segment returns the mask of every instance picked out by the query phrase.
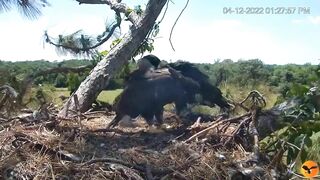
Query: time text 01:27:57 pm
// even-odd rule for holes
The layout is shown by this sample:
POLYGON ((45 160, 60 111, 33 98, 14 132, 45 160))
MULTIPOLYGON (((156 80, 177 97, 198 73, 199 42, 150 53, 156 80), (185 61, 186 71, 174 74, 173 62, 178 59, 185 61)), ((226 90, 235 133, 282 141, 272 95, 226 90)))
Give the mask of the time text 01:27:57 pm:
POLYGON ((232 14, 239 15, 243 14, 244 15, 249 14, 247 15, 253 14, 251 15, 260 14, 282 14, 286 15, 295 14, 310 14, 311 12, 310 7, 224 7, 223 10, 223 14, 232 14))

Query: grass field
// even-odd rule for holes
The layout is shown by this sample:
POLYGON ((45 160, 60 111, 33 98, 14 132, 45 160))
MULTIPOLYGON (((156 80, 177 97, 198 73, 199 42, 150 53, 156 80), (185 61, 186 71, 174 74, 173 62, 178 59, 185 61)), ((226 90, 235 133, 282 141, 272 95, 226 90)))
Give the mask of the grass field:
POLYGON ((279 94, 275 88, 261 84, 253 87, 254 86, 243 86, 241 87, 229 84, 222 84, 220 87, 220 88, 223 93, 223 95, 229 99, 236 100, 234 101, 240 102, 245 98, 246 98, 249 92, 253 90, 256 90, 260 92, 265 99, 266 101, 266 109, 273 107, 276 102, 279 95, 279 94))
MULTIPOLYGON (((70 95, 70 91, 66 88, 56 88, 50 85, 45 85, 41 87, 41 88, 47 102, 51 102, 59 107, 63 106, 64 101, 60 98, 63 97, 69 97, 70 95)), ((114 100, 122 91, 122 89, 117 89, 115 90, 105 90, 101 92, 98 96, 98 101, 106 102, 107 103, 112 104, 114 100)), ((24 101, 30 101, 30 103, 28 103, 28 107, 33 109, 37 109, 39 103, 36 98, 34 98, 38 89, 39 88, 32 88, 32 89, 28 95, 25 99, 27 99, 24 101), (31 98, 31 100, 28 99, 31 98)))
POLYGON ((122 89, 118 89, 114 90, 107 90, 103 91, 99 94, 98 99, 100 101, 106 102, 110 104, 112 104, 114 100, 122 91, 122 89))
MULTIPOLYGON (((122 89, 117 89, 115 90, 105 90, 101 92, 98 96, 98 101, 106 102, 107 103, 112 104, 114 100, 122 91, 122 89)), ((56 97, 55 99, 60 96, 62 95, 69 98, 70 92, 67 88, 56 88, 53 96, 56 97)), ((56 103, 59 103, 59 100, 56 100, 56 103)))
MULTIPOLYGON (((266 99, 267 104, 266 108, 271 108, 276 101, 279 94, 275 90, 268 86, 263 85, 259 85, 255 87, 249 86, 240 87, 229 84, 222 84, 220 88, 221 88, 224 96, 235 101, 239 102, 245 98, 251 90, 258 90, 266 99)), ((46 97, 47 101, 51 101, 56 105, 60 107, 63 105, 63 101, 61 100, 60 96, 69 97, 71 92, 66 88, 56 88, 51 85, 45 85, 41 87, 46 97)), ((115 90, 105 90, 100 93, 98 97, 98 101, 106 102, 107 103, 112 104, 114 100, 122 91, 122 89, 117 89, 115 90)), ((198 106, 192 109, 196 112, 204 112, 204 114, 217 114, 217 108, 211 108, 203 106, 198 106)), ((30 103, 30 107, 37 107, 37 102, 30 103)), ((33 88, 31 97, 35 95, 37 89, 33 88)), ((172 109, 170 107, 165 109, 172 109)))

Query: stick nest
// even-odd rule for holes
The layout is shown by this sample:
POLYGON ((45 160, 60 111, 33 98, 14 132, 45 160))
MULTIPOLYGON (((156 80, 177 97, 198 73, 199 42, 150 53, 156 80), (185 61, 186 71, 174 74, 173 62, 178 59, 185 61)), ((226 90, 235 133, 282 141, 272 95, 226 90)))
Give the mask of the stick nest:
POLYGON ((260 152, 257 140, 256 120, 259 116, 258 108, 252 108, 243 115, 231 118, 227 118, 223 116, 212 117, 210 122, 201 122, 201 118, 189 125, 177 122, 178 118, 170 112, 165 112, 165 121, 163 127, 159 129, 148 127, 142 119, 135 120, 130 127, 119 127, 108 130, 103 128, 111 121, 114 115, 100 112, 83 113, 72 119, 61 119, 56 116, 57 111, 48 106, 37 111, 40 115, 35 116, 35 112, 26 115, 1 119, 0 146, 0 179, 244 179, 248 178, 255 179, 262 179, 281 178, 283 173, 280 168, 271 165, 272 158, 260 152), (46 116, 40 116, 44 112, 46 116), (36 117, 44 117, 38 120, 36 117))

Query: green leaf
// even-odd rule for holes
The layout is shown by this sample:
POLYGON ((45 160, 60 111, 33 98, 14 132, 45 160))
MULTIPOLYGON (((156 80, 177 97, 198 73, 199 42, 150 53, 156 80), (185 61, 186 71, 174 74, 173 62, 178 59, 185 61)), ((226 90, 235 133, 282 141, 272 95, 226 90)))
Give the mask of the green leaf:
POLYGON ((300 157, 302 162, 305 162, 307 159, 308 154, 307 151, 306 151, 303 149, 302 148, 301 155, 300 157))
POLYGON ((308 147, 312 147, 312 141, 310 137, 312 136, 306 136, 305 140, 304 141, 305 145, 308 147))

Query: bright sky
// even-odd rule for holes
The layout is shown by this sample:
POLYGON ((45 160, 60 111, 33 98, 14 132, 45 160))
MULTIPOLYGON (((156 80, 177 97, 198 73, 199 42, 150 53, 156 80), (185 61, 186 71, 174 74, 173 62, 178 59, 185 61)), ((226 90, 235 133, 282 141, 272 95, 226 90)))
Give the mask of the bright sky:
MULTIPOLYGON (((320 0, 314 0, 202 0, 191 0, 188 6, 175 27, 172 39, 175 51, 172 50, 168 39, 172 25, 185 4, 187 0, 174 0, 169 5, 168 11, 160 27, 160 33, 155 42, 155 49, 153 53, 162 59, 171 60, 183 59, 193 62, 203 62, 210 63, 217 59, 225 59, 229 58, 233 60, 257 58, 268 64, 284 64, 291 63, 302 64, 307 63, 320 64, 320 0), (279 14, 240 14, 241 8, 245 9, 256 6, 258 11, 262 10, 266 13, 281 13, 279 14), (293 14, 288 14, 277 7, 294 10, 293 14), (226 8, 230 8, 235 11, 227 14, 222 11, 226 8), (238 7, 238 13, 235 12, 238 7)), ((20 15, 16 10, 0 13, 0 59, 17 61, 24 60, 35 60, 39 59, 54 60, 70 59, 74 57, 57 55, 53 47, 44 43, 42 37, 45 30, 53 37, 57 37, 57 35, 71 33, 80 29, 89 34, 98 34, 103 31, 106 19, 113 20, 113 12, 105 5, 80 5, 74 0, 50 0, 51 7, 44 8, 42 17, 36 20, 28 20, 20 15)), ((136 3, 145 6, 146 0, 122 0, 127 3, 133 7, 136 3)), ((125 32, 128 27, 123 27, 121 32, 125 32)), ((101 49, 109 47, 105 46, 101 49)))

